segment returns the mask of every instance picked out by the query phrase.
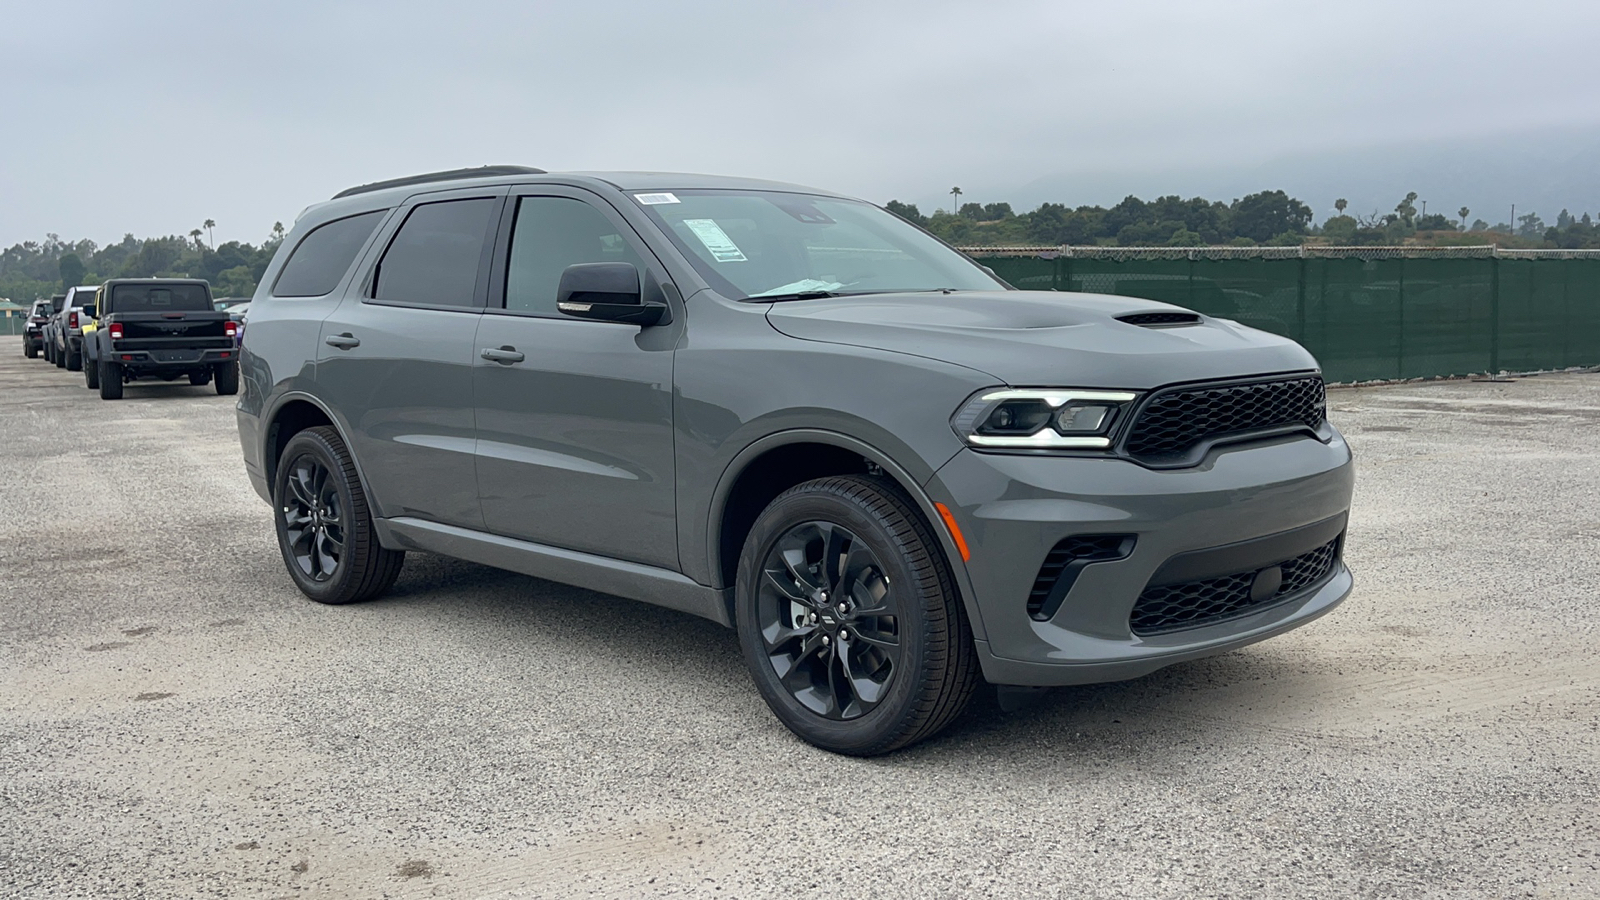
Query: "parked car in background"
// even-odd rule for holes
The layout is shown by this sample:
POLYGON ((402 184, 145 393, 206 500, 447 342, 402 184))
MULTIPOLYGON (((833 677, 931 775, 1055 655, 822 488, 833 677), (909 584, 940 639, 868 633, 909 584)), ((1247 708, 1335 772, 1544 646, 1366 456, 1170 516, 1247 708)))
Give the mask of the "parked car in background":
POLYGON ((44 325, 48 323, 53 308, 50 300, 41 299, 35 301, 31 307, 25 327, 23 348, 25 357, 31 359, 43 354, 45 344, 43 332, 44 325))
POLYGON ((147 377, 168 381, 187 376, 191 384, 202 385, 214 381, 217 394, 230 395, 237 392, 238 376, 235 324, 227 314, 213 309, 208 283, 200 279, 112 279, 100 288, 100 318, 86 347, 88 365, 84 366, 86 387, 98 388, 102 399, 120 399, 125 383, 147 377))
POLYGON ((50 298, 50 312, 46 321, 42 328, 42 335, 44 343, 44 352, 46 360, 59 366, 65 363, 58 363, 55 351, 57 326, 59 322, 59 316, 66 298, 66 294, 57 294, 50 298))
POLYGON ((213 302, 215 309, 224 311, 231 310, 233 307, 250 303, 250 297, 225 297, 223 298, 216 298, 213 302))
POLYGON ((313 601, 341 604, 377 596, 394 584, 407 550, 441 553, 695 613, 734 628, 753 683, 776 717, 802 739, 835 752, 874 756, 926 739, 955 719, 980 681, 1023 687, 1118 681, 1269 638, 1328 613, 1352 591, 1341 553, 1353 484, 1352 453, 1329 421, 1318 363, 1294 341, 1148 299, 1016 290, 928 234, 874 205, 810 188, 742 179, 643 173, 554 174, 514 166, 431 174, 353 188, 305 211, 273 257, 251 309, 238 423, 247 473, 272 512, 282 559, 293 582, 313 601))
POLYGON ((82 368, 82 345, 84 325, 95 317, 95 297, 98 286, 90 286, 77 286, 70 288, 64 297, 60 311, 56 315, 57 324, 54 332, 55 342, 54 351, 58 366, 76 372, 82 368))
POLYGON ((247 300, 230 306, 226 310, 236 326, 235 339, 235 346, 242 346, 248 313, 251 303, 247 300))

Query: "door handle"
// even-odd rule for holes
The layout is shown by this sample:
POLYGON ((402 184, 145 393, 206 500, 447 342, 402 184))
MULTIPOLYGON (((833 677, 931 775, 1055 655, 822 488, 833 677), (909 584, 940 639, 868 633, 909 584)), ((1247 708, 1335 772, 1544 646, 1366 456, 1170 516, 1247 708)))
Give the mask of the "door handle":
POLYGON ((360 345, 360 340, 347 332, 342 334, 328 336, 324 340, 325 344, 341 349, 351 349, 360 345))
POLYGON ((523 361, 526 357, 523 353, 518 351, 512 346, 507 345, 499 348, 485 348, 481 350, 480 355, 483 359, 509 365, 515 363, 523 361))

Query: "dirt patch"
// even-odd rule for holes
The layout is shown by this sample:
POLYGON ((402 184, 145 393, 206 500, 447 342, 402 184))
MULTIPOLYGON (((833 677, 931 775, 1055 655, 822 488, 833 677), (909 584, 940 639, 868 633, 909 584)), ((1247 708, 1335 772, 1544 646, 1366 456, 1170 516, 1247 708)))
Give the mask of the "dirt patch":
POLYGON ((131 642, 123 641, 111 641, 88 646, 84 649, 91 652, 99 652, 113 650, 128 646, 131 642))
POLYGON ((151 701, 169 698, 176 695, 170 692, 144 692, 135 696, 134 700, 141 701, 151 701))
POLYGON ((122 632, 125 636, 138 637, 147 636, 154 633, 158 630, 156 626, 146 626, 137 628, 125 630, 122 632))
POLYGON ((420 860, 411 860, 399 865, 397 875, 403 879, 410 879, 420 877, 428 879, 432 878, 434 871, 428 862, 420 860))

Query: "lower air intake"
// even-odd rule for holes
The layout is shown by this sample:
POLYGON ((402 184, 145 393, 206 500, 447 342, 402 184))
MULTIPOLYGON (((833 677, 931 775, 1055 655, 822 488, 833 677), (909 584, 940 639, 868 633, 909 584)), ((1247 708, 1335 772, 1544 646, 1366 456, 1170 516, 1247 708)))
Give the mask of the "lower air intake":
POLYGON ((1130 620, 1131 629, 1135 635, 1151 635, 1205 626, 1262 610, 1320 583, 1333 573, 1339 554, 1341 536, 1318 548, 1273 566, 1201 580, 1146 588, 1135 604, 1130 620), (1263 591, 1263 584, 1270 585, 1275 581, 1277 587, 1263 591))

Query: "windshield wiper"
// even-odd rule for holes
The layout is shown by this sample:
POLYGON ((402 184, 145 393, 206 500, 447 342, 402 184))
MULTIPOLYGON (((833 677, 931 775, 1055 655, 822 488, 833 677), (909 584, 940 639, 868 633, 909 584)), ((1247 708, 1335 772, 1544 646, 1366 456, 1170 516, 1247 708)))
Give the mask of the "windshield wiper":
POLYGON ((812 290, 775 294, 753 295, 746 298, 747 302, 781 302, 799 300, 805 300, 896 293, 903 293, 903 291, 890 289, 884 290, 835 291, 812 290))
POLYGON ((838 292, 822 290, 809 290, 787 293, 758 295, 747 298, 752 301, 778 302, 829 298, 843 296, 856 292, 838 292))

